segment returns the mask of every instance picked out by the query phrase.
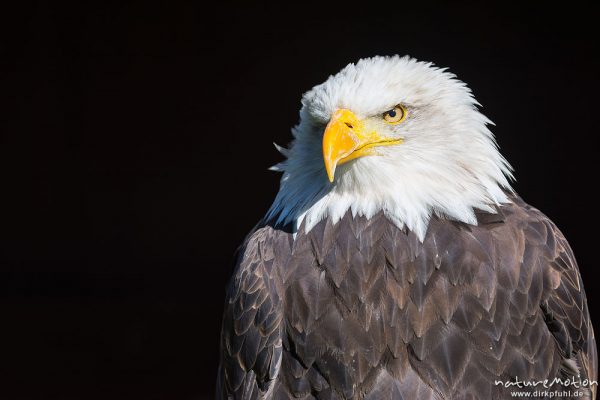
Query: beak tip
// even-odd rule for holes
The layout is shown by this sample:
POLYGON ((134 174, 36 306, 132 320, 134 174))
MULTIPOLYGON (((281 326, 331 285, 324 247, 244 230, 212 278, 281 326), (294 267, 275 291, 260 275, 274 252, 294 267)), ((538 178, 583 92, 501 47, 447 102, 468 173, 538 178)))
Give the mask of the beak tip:
POLYGON ((330 183, 333 183, 334 179, 334 175, 335 171, 334 170, 332 171, 328 169, 327 170, 327 176, 330 183))

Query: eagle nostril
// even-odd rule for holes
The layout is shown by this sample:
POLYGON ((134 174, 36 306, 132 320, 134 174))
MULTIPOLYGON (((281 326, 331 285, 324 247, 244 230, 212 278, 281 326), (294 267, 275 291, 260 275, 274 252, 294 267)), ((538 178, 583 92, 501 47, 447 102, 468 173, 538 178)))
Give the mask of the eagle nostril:
POLYGON ((352 129, 353 127, 351 123, 347 122, 345 122, 345 124, 347 127, 352 129))

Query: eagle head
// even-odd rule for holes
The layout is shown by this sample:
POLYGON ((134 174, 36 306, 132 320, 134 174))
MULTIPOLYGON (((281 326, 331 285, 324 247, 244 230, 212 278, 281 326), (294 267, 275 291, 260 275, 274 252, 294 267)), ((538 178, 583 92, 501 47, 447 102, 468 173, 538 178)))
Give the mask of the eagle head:
POLYGON ((508 179, 512 178, 510 165, 499 152, 494 138, 487 125, 491 123, 477 108, 478 104, 467 86, 447 71, 409 57, 370 57, 349 65, 303 95, 299 123, 292 131, 294 139, 288 149, 281 149, 287 159, 273 168, 283 172, 279 192, 267 216, 279 223, 293 223, 297 230, 304 221, 304 229, 309 230, 323 218, 331 218, 334 224, 347 212, 369 218, 381 211, 401 228, 407 227, 422 240, 426 233, 428 222, 432 215, 476 225, 475 209, 495 212, 494 206, 508 201, 507 192, 512 191, 508 179))

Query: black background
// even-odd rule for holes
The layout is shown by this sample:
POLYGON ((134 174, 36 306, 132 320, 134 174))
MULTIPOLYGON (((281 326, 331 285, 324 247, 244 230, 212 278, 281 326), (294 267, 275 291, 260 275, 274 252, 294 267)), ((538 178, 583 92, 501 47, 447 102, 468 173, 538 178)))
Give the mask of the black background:
POLYGON ((384 4, 342 2, 273 4, 242 2, 136 2, 29 3, 17 11, 2 9, 1 92, 7 103, 1 110, 0 175, 2 209, 0 216, 0 399, 206 399, 212 395, 216 371, 222 302, 236 247, 267 209, 277 190, 279 175, 266 169, 281 159, 270 142, 288 143, 291 126, 296 123, 301 94, 350 62, 377 54, 407 54, 448 67, 469 85, 491 120, 503 153, 516 169, 516 188, 523 198, 549 215, 565 233, 577 255, 588 293, 593 320, 600 321, 600 299, 597 268, 598 179, 599 55, 595 11, 573 1, 554 7, 548 2, 536 1, 493 6, 477 3, 388 2, 384 4))

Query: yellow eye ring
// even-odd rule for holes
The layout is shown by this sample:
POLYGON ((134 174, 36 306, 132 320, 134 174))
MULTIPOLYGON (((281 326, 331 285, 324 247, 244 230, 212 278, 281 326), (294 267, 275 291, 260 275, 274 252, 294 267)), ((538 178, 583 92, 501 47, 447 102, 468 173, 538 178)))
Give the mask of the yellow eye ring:
POLYGON ((401 105, 396 105, 394 108, 383 113, 383 118, 387 123, 392 124, 397 124, 402 122, 406 117, 407 113, 405 107, 401 105))

